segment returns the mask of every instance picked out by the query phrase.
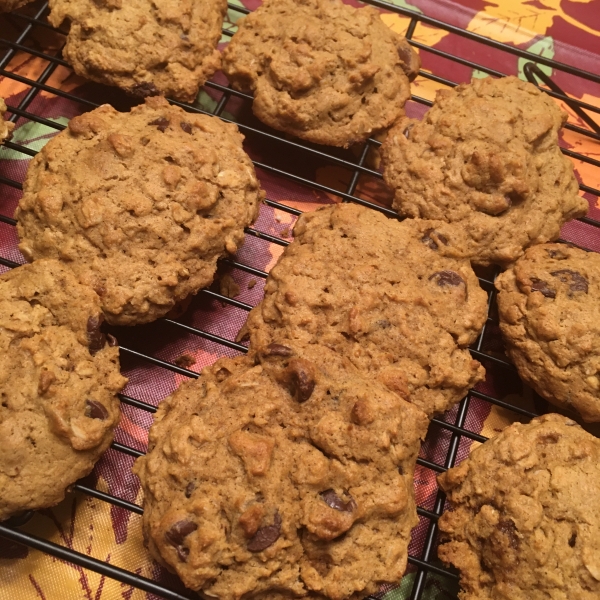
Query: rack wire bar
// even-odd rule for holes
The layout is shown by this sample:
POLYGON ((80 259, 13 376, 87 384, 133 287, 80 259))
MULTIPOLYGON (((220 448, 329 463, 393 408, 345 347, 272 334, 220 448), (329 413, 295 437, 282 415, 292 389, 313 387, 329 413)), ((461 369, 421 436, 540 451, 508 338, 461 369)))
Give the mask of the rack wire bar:
MULTIPOLYGON (((55 29, 46 21, 47 3, 42 3, 31 16, 18 11, 10 16, 21 28, 12 40, 0 33, 0 75, 29 87, 17 107, 8 106, 11 121, 26 120, 44 125, 51 131, 61 131, 65 126, 35 114, 35 99, 41 92, 79 104, 84 109, 94 109, 99 102, 49 84, 56 67, 68 67, 59 50, 48 52, 38 47, 32 37, 38 28, 65 35, 65 31, 55 29), (9 70, 11 62, 19 51, 48 62, 34 81, 9 70)), ((422 24, 440 29, 479 45, 526 59, 524 73, 529 80, 552 97, 565 102, 589 129, 567 122, 566 129, 590 139, 600 140, 600 127, 592 115, 600 114, 600 108, 570 96, 536 65, 543 65, 593 83, 600 83, 599 75, 484 37, 478 34, 383 0, 367 0, 368 4, 410 18, 406 36, 412 45, 421 51, 494 76, 505 75, 499 71, 439 48, 434 48, 413 39, 416 27, 422 24)), ((266 160, 254 161, 258 170, 318 194, 326 194, 341 201, 357 203, 397 219, 396 211, 361 198, 357 193, 361 181, 380 181, 383 175, 366 162, 370 150, 376 150, 382 142, 371 138, 358 151, 358 156, 308 144, 254 124, 236 123, 249 142, 257 140, 343 170, 349 179, 343 189, 337 189, 293 172, 294 165, 276 166, 266 160)), ((73 563, 167 600, 188 600, 199 597, 193 593, 183 594, 169 587, 19 529, 33 516, 29 513, 0 524, 0 537, 35 548, 59 559, 73 563)), ((434 418, 432 430, 443 430, 450 441, 442 465, 426 456, 418 457, 419 466, 434 473, 442 473, 455 464, 462 440, 484 443, 486 437, 468 427, 468 417, 472 402, 483 402, 506 409, 519 416, 529 418, 537 416, 533 411, 474 388, 461 402, 452 417, 434 418)), ((410 600, 421 600, 430 573, 456 581, 457 573, 434 564, 437 535, 437 522, 445 503, 445 495, 440 490, 434 498, 433 507, 418 507, 417 512, 427 523, 425 541, 418 556, 409 556, 409 562, 415 569, 415 578, 410 594, 410 600)), ((507 371, 515 373, 515 367, 500 355, 492 354, 485 344, 490 326, 497 326, 497 320, 493 315, 495 296, 493 278, 480 277, 480 283, 489 294, 488 317, 483 331, 470 351, 473 357, 483 362, 488 369, 500 375, 507 371)), ((208 81, 205 86, 221 95, 211 113, 200 107, 172 101, 187 111, 215 115, 228 122, 229 114, 224 112, 230 100, 250 106, 252 96, 215 81, 208 81)), ((165 318, 159 321, 179 333, 210 341, 223 349, 244 353, 248 351, 244 345, 174 319, 165 318)), ((126 345, 120 347, 123 356, 129 356, 140 364, 166 369, 179 376, 197 379, 198 373, 126 345)), ((94 488, 85 479, 75 484, 74 489, 93 498, 139 515, 143 508, 127 500, 94 488)), ((264 279, 268 276, 264 269, 237 258, 221 259, 220 265, 264 279)), ((208 301, 217 301, 248 312, 252 305, 206 288, 199 293, 208 301)), ((255 225, 246 229, 247 236, 285 248, 289 241, 255 225)), ((120 400, 131 411, 157 412, 154 405, 121 393, 120 400)), ((600 168, 600 161, 570 149, 563 149, 564 154, 593 168, 600 168)), ((302 210, 268 198, 264 205, 296 217, 302 214, 302 210)), ((440 74, 421 70, 419 76, 452 88, 457 84, 440 74)), ((112 442, 112 450, 130 457, 142 456, 143 452, 119 442, 112 442)), ((6 149, 30 157, 36 154, 34 150, 14 141, 5 144, 6 149)), ((580 191, 597 201, 600 190, 580 182, 580 191)), ((0 185, 22 191, 22 183, 0 175, 0 185)), ((0 265, 9 268, 19 267, 13 255, 0 258, 0 265)), ((590 227, 599 228, 600 223, 595 217, 584 217, 579 220, 590 227)), ((13 228, 17 223, 10 215, 0 215, 0 223, 13 228)), ((411 101, 431 107, 432 101, 414 94, 411 101)), ((229 3, 229 10, 243 15, 249 12, 246 8, 229 3)), ((233 32, 225 30, 224 35, 231 36, 233 32)))

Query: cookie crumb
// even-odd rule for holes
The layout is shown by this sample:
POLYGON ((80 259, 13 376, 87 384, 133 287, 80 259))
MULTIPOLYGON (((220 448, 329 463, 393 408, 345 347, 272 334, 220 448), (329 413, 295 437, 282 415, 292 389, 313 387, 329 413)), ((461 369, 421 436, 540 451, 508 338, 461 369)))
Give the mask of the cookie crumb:
POLYGON ((192 366, 196 363, 196 359, 189 353, 185 353, 175 359, 174 363, 179 367, 184 368, 188 368, 192 366))
POLYGON ((220 278, 219 287, 220 293, 224 296, 229 298, 233 298, 237 297, 240 293, 240 287, 233 279, 229 274, 225 274, 220 278))

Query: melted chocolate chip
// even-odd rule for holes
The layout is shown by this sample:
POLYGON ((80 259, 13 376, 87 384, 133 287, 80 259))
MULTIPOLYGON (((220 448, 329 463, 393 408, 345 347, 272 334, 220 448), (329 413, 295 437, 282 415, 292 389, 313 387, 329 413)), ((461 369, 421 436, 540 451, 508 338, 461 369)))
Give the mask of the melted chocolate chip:
POLYGON ((183 520, 174 524, 165 534, 165 540, 176 549, 179 558, 181 562, 186 562, 189 555, 189 549, 183 545, 184 539, 198 528, 197 524, 189 520, 183 520))
POLYGON ((512 521, 508 520, 504 520, 499 522, 497 526, 498 530, 508 537, 509 542, 509 546, 514 549, 517 549, 519 545, 519 539, 516 533, 516 529, 515 525, 512 521))
POLYGON ((444 245, 448 245, 448 239, 444 235, 439 233, 433 229, 429 229, 424 232, 423 238, 422 236, 421 241, 433 250, 437 250, 439 247, 438 241, 444 244, 444 245), (434 238, 432 234, 435 234, 435 238, 434 238))
POLYGON ((273 524, 259 528, 254 535, 248 542, 247 547, 250 552, 260 552, 271 546, 280 536, 281 530, 281 518, 278 512, 275 512, 273 524))
POLYGON ((556 298, 556 293, 554 289, 549 288, 547 282, 544 281, 537 278, 531 278, 531 288, 532 292, 536 291, 542 293, 545 297, 550 298, 556 298))
POLYGON ((568 543, 570 547, 574 547, 576 544, 577 537, 577 533, 575 532, 573 532, 568 542, 568 543))
POLYGON ((261 352, 265 356, 275 356, 288 357, 293 355, 293 350, 285 345, 275 343, 271 343, 261 352))
POLYGON ((555 249, 547 249, 546 251, 549 257, 555 259, 560 260, 564 260, 568 258, 568 255, 561 250, 555 249))
POLYGON ((94 400, 88 399, 86 400, 85 415, 86 416, 93 419, 98 419, 104 421, 110 416, 105 406, 99 402, 94 400))
POLYGON ((110 347, 116 347, 118 346, 118 342, 117 338, 110 334, 107 334, 106 336, 107 342, 110 347))
POLYGON ((186 498, 190 498, 193 492, 196 487, 196 483, 192 481, 187 484, 185 491, 185 496, 186 498))
POLYGON ((294 397, 299 402, 304 402, 308 400, 312 394, 315 386, 314 373, 311 363, 302 359, 291 359, 286 370, 286 378, 290 386, 290 391, 294 397))
POLYGON ((325 491, 320 493, 320 496, 329 507, 342 512, 353 512, 356 508, 356 504, 354 500, 350 497, 350 501, 345 502, 337 495, 333 489, 329 489, 325 491))
POLYGON ((157 88, 154 83, 150 82, 142 82, 135 85, 131 87, 129 91, 132 95, 143 98, 160 95, 160 92, 157 88))
POLYGON ((430 276, 428 280, 436 279, 437 286, 444 287, 448 286, 451 287, 456 287, 460 285, 465 283, 461 276, 457 273, 453 271, 449 270, 444 270, 435 273, 430 276))
POLYGON ((549 273, 553 276, 558 277, 561 282, 565 283, 569 283, 569 288, 571 292, 575 292, 582 291, 588 294, 588 281, 579 272, 568 269, 562 269, 549 273))
POLYGON ((186 133, 191 134, 193 129, 191 124, 186 122, 181 121, 180 124, 181 129, 186 133))
POLYGON ((170 123, 170 121, 164 117, 160 117, 149 123, 149 125, 156 125, 158 129, 162 132, 166 130, 170 123))
POLYGON ((103 348, 106 342, 106 337, 104 333, 102 333, 101 328, 104 319, 103 315, 89 317, 87 323, 87 335, 90 354, 94 355, 103 348))

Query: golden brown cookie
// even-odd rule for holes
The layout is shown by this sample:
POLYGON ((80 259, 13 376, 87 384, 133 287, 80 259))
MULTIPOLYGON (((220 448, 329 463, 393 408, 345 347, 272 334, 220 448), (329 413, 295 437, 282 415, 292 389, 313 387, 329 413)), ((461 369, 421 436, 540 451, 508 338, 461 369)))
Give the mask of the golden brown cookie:
POLYGON ((22 511, 52 506, 63 499, 66 488, 91 471, 95 463, 110 444, 120 415, 117 394, 127 381, 120 375, 118 361, 119 352, 114 338, 107 339, 101 331, 102 315, 98 298, 94 292, 76 281, 70 271, 54 260, 39 260, 33 264, 16 268, 0 277, 0 441, 0 521, 22 511))
POLYGON ((17 212, 20 249, 28 260, 49 257, 59 258, 100 295, 103 310, 109 323, 124 325, 146 323, 164 315, 178 302, 211 282, 220 256, 235 252, 244 241, 244 228, 256 218, 262 194, 251 161, 242 148, 242 137, 235 125, 224 123, 215 117, 190 114, 155 96, 128 113, 120 113, 106 105, 71 120, 67 129, 52 139, 31 162, 17 212))
POLYGON ((7 110, 7 107, 5 103, 3 98, 0 98, 0 144, 5 140, 10 138, 14 125, 12 122, 4 120, 4 116, 7 110))
POLYGON ((221 35, 222 24, 227 7, 227 0, 86 0, 50 0, 49 22, 57 28, 66 21, 71 25, 62 56, 72 65, 77 74, 97 82, 117 86, 137 96, 144 97, 162 94, 183 101, 191 102, 195 99, 201 85, 220 67, 220 54, 216 48, 221 35))
POLYGON ((376 591, 380 583, 397 581, 405 570, 411 528, 417 523, 412 479, 420 441, 428 427, 426 415, 376 382, 362 377, 347 360, 323 347, 274 344, 251 356, 223 359, 203 371, 199 380, 185 383, 160 405, 150 432, 149 453, 134 465, 144 490, 144 532, 152 554, 179 575, 187 587, 204 592, 209 597, 233 599, 301 597, 341 599, 357 599, 376 591))
POLYGON ((273 342, 283 343, 287 340, 327 346, 351 360, 360 371, 378 379, 429 415, 447 410, 464 396, 468 389, 484 378, 484 368, 471 357, 467 348, 477 337, 487 316, 487 299, 468 261, 462 257, 462 234, 452 226, 438 221, 407 220, 401 223, 371 209, 352 204, 339 204, 301 215, 294 230, 294 238, 270 273, 266 283, 264 300, 251 311, 239 338, 249 336, 251 347, 261 347, 273 342))
POLYGON ((269 126, 315 143, 337 146, 346 146, 366 139, 373 133, 388 127, 403 113, 402 107, 410 96, 409 81, 419 72, 420 60, 407 41, 384 25, 377 10, 371 7, 354 8, 338 0, 267 0, 258 9, 238 22, 239 29, 223 54, 223 69, 234 88, 254 92, 253 110, 256 116, 269 126))
POLYGON ((500 325, 508 355, 515 364, 522 379, 550 402, 564 408, 577 411, 585 421, 600 422, 600 255, 563 244, 545 244, 528 249, 512 268, 499 276, 496 281, 500 325))
POLYGON ((486 78, 438 92, 435 103, 421 121, 402 119, 390 132, 381 149, 385 180, 395 193, 393 206, 401 215, 416 218, 439 219, 458 224, 467 234, 469 255, 476 264, 508 264, 517 259, 527 247, 558 238, 561 226, 568 220, 585 215, 589 203, 579 195, 571 161, 561 153, 558 144, 558 132, 568 117, 551 98, 532 85, 511 76, 501 79, 486 78))
POLYGON ((539 600, 558 599, 597 600, 600 596, 600 441, 567 418, 549 413, 526 424, 515 423, 473 451, 467 460, 438 478, 453 508, 438 520, 443 539, 437 553, 442 560, 457 567, 461 573, 461 600, 539 600))

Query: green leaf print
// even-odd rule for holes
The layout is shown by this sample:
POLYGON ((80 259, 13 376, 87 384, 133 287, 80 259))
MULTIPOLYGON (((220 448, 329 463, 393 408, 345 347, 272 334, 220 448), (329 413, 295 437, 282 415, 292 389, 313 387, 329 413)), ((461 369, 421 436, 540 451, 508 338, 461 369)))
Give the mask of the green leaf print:
MULTIPOLYGON (((58 133, 57 129, 48 126, 37 122, 30 121, 18 127, 13 133, 12 141, 36 152, 41 150, 54 134, 58 133)), ((21 160, 29 160, 30 156, 21 152, 7 148, 0 149, 0 159, 21 160)), ((49 121, 66 126, 70 120, 65 117, 46 119, 49 121)))
MULTIPOLYGON (((554 41, 552 37, 549 36, 539 39, 526 49, 527 51, 535 55, 541 56, 549 59, 553 59, 555 54, 554 41)), ((518 58, 518 77, 526 81, 528 81, 523 70, 526 63, 532 60, 528 58, 518 58)), ((550 78, 552 75, 552 68, 548 66, 536 63, 539 68, 550 78)))

